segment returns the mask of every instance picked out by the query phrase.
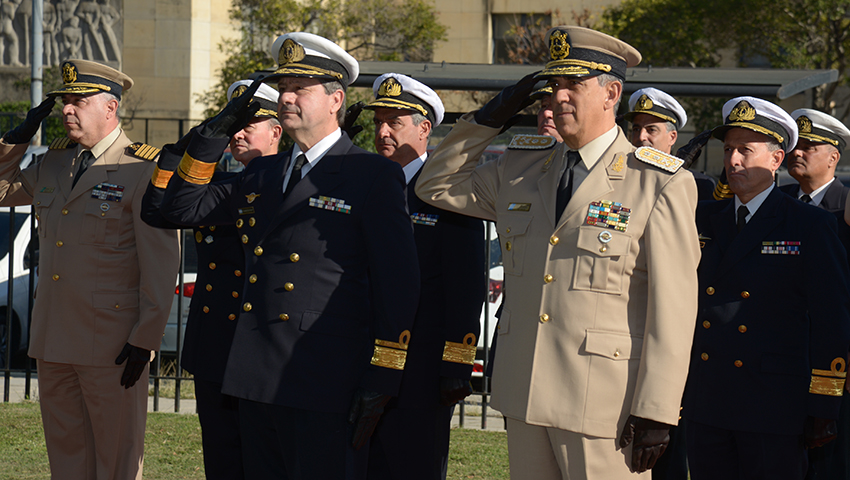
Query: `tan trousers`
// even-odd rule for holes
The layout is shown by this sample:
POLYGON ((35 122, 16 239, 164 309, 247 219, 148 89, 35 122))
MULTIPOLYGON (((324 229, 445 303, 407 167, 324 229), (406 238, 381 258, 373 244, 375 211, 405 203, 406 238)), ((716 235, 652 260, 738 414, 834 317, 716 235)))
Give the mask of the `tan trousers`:
POLYGON ((84 366, 53 363, 37 360, 40 403, 52 480, 117 480, 142 479, 142 472, 149 372, 147 368, 133 388, 126 389, 119 384, 125 365, 104 367, 84 366))
POLYGON ((627 462, 631 460, 631 446, 620 450, 617 444, 618 439, 592 437, 569 431, 532 425, 508 417, 507 424, 510 473, 512 480, 610 480, 652 478, 649 471, 642 474, 631 473, 627 462))

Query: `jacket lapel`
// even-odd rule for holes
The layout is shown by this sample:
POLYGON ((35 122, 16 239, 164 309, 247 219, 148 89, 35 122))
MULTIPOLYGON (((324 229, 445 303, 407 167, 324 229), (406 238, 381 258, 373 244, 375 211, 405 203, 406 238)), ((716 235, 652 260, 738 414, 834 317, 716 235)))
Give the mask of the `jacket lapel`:
MULTIPOLYGON (((122 132, 108 149, 98 158, 88 168, 82 175, 76 185, 70 188, 70 192, 65 203, 69 203, 78 197, 88 192, 97 185, 108 182, 108 172, 116 171, 123 156, 121 151, 131 143, 122 130, 122 132)), ((70 167, 71 171, 69 176, 68 186, 73 183, 73 177, 76 171, 76 162, 70 167)), ((68 178, 63 177, 61 181, 63 184, 68 178)))
POLYGON ((418 180, 421 173, 421 167, 420 169, 406 186, 408 209, 408 213, 411 214, 420 212, 425 204, 415 193, 415 185, 418 180))
MULTIPOLYGON (((731 241, 716 270, 715 277, 721 276, 754 249, 760 246, 762 240, 782 222, 782 217, 778 213, 778 208, 784 194, 779 189, 774 188, 741 232, 737 233, 731 241)), ((731 208, 725 209, 721 213, 725 212, 729 214, 731 223, 735 229, 733 220, 734 202, 730 202, 731 208)), ((726 222, 722 218, 718 222, 726 222)))
POLYGON ((558 219, 555 218, 556 199, 560 181, 559 173, 565 167, 567 146, 560 142, 553 150, 547 158, 542 167, 543 173, 538 180, 537 189, 540 195, 543 207, 546 217, 549 221, 552 228, 554 229, 558 219))

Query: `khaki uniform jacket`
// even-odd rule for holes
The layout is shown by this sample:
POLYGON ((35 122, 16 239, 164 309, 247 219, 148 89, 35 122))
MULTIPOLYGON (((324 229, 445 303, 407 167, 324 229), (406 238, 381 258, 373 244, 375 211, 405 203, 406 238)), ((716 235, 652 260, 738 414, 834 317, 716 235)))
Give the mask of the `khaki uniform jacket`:
POLYGON ((471 123, 469 115, 462 118, 425 164, 415 192, 427 202, 444 209, 496 221, 503 254, 506 294, 494 364, 493 406, 507 416, 531 424, 562 429, 597 437, 616 438, 628 414, 677 425, 697 310, 697 267, 700 253, 694 219, 697 191, 692 175, 683 169, 673 174, 637 159, 622 131, 574 193, 560 220, 554 214, 559 173, 565 168, 567 146, 562 144, 542 150, 508 150, 499 160, 476 166, 483 151, 500 130, 471 123), (591 202, 614 201, 631 210, 626 231, 589 225, 586 219, 591 202))
POLYGON ((37 293, 34 305, 28 356, 50 362, 97 366, 113 366, 125 343, 158 351, 173 299, 179 254, 176 232, 149 227, 139 217, 141 201, 156 163, 132 155, 131 142, 122 131, 115 141, 84 173, 72 190, 76 156, 82 147, 52 148, 36 163, 21 171, 18 165, 28 145, 10 145, 0 141, 0 204, 7 206, 33 204, 37 215, 40 250, 37 293), (119 199, 114 193, 103 199, 94 197, 95 191, 111 188, 97 186, 111 183, 113 192, 124 189, 119 199))

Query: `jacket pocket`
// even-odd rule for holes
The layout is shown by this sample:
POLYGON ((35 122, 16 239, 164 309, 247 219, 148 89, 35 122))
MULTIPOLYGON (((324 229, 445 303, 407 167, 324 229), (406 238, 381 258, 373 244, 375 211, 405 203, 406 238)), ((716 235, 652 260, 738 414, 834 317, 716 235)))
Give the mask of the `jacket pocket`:
POLYGON ((113 202, 108 202, 97 200, 87 202, 85 209, 80 235, 80 243, 83 244, 109 246, 117 246, 120 233, 123 205, 113 202))
POLYGON ((40 237, 46 237, 46 227, 45 227, 49 213, 49 208, 54 200, 56 194, 36 193, 33 198, 33 207, 34 205, 37 221, 37 229, 40 237))
POLYGON ((497 225, 498 233, 502 248, 502 259, 505 274, 518 275, 522 274, 523 259, 525 251, 527 247, 527 231, 533 216, 529 215, 515 214, 505 214, 498 218, 497 225))
POLYGON ((586 333, 585 349, 587 353, 601 356, 614 360, 621 360, 640 359, 643 341, 642 336, 637 336, 626 333, 588 329, 586 333))
POLYGON ((579 227, 577 246, 577 255, 574 272, 573 283, 573 288, 577 290, 587 290, 601 293, 616 294, 622 294, 623 275, 628 257, 632 237, 622 232, 590 226, 579 227))

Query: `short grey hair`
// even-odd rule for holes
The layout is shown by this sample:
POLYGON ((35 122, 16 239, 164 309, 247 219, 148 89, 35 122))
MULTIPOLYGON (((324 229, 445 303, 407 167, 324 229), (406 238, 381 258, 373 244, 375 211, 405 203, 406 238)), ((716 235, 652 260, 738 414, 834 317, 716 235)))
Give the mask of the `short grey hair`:
MULTIPOLYGON (((611 74, 604 73, 598 76, 597 77, 600 86, 604 87, 613 82, 618 82, 623 88, 623 80, 611 74)), ((622 96, 623 89, 621 87, 621 93, 615 104, 614 109, 615 112, 619 110, 620 103, 622 96)))
POLYGON ((769 152, 773 152, 776 151, 780 149, 780 145, 778 141, 772 138, 769 138, 765 143, 769 152))
POLYGON ((119 106, 117 110, 116 108, 116 117, 120 119, 120 110, 121 102, 120 98, 115 95, 115 94, 108 92, 102 92, 103 93, 101 94, 105 96, 104 101, 105 103, 110 101, 114 99, 118 104, 119 106))
POLYGON ((343 126, 345 119, 345 115, 346 109, 344 108, 345 104, 345 90, 340 82, 335 80, 329 80, 331 81, 321 82, 327 95, 332 95, 335 91, 340 90, 342 91, 344 95, 342 105, 337 113, 337 117, 338 125, 343 126))
POLYGON ((667 128, 667 132, 669 132, 676 131, 677 129, 676 125, 672 122, 668 121, 666 122, 665 123, 667 128))
MULTIPOLYGON (((429 120, 425 116, 420 113, 416 112, 412 112, 411 115, 412 122, 414 126, 418 126, 419 125, 424 121, 429 120)), ((429 139, 433 131, 433 121, 432 123, 432 127, 428 135, 429 139)))

